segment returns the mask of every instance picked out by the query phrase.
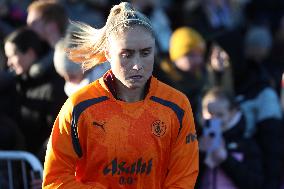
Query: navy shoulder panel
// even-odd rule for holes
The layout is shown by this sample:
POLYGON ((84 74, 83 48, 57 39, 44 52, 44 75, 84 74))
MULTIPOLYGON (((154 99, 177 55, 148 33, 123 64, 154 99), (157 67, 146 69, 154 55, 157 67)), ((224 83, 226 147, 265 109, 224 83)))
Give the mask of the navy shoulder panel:
POLYGON ((77 129, 77 124, 80 116, 83 111, 92 105, 108 100, 108 98, 107 96, 103 96, 101 97, 95 98, 83 101, 78 104, 73 108, 71 124, 71 131, 72 143, 75 151, 79 158, 83 156, 82 151, 79 141, 77 129))
POLYGON ((170 108, 174 111, 177 116, 178 120, 180 125, 178 134, 179 134, 182 128, 182 120, 184 116, 184 110, 181 108, 176 104, 170 101, 166 100, 160 98, 155 96, 151 96, 150 99, 153 101, 170 108))

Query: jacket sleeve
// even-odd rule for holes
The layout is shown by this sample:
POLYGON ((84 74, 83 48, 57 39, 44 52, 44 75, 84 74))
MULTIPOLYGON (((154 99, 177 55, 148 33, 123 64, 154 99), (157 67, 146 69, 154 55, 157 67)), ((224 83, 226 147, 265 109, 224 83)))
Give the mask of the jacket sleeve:
POLYGON ((172 145, 171 155, 168 167, 168 173, 165 182, 164 188, 169 189, 179 188, 180 189, 192 189, 194 188, 199 169, 198 162, 199 157, 197 137, 195 129, 195 126, 192 111, 189 103, 187 99, 184 103, 184 113, 181 124, 176 125, 179 129, 178 134, 172 136, 176 137, 174 142, 172 145))
POLYGON ((65 103, 60 112, 54 124, 51 136, 48 143, 45 160, 44 166, 43 181, 43 189, 63 188, 74 189, 103 189, 103 187, 97 187, 86 185, 77 180, 75 176, 76 170, 76 165, 79 159, 73 148, 72 141, 70 133, 70 128, 71 116, 72 106, 67 103, 65 103))
POLYGON ((229 154, 227 158, 223 163, 222 161, 221 167, 224 171, 232 180, 238 188, 250 188, 259 189, 263 187, 263 183, 264 177, 263 178, 262 158, 260 150, 255 142, 250 139, 242 139, 241 143, 238 144, 242 146, 242 152, 244 153, 244 157, 245 159, 241 162, 239 161, 231 155, 229 154))

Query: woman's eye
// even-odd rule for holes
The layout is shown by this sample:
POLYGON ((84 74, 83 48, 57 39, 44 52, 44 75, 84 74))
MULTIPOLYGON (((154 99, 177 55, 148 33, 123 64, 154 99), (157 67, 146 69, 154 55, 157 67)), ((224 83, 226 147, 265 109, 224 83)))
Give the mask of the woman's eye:
POLYGON ((128 52, 123 52, 122 54, 121 52, 121 57, 124 58, 130 58, 131 56, 132 55, 128 52))
POLYGON ((148 50, 143 51, 141 52, 141 56, 144 57, 148 56, 150 53, 150 51, 148 50))

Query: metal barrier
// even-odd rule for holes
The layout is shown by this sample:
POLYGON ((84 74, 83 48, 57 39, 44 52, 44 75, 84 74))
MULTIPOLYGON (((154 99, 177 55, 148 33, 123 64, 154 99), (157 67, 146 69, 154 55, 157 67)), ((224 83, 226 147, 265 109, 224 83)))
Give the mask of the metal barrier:
MULTIPOLYGON (((6 162, 7 166, 7 173, 8 179, 9 189, 14 189, 14 180, 13 182, 14 176, 12 164, 16 161, 20 162, 21 166, 21 172, 23 185, 24 186, 20 188, 28 189, 29 187, 29 178, 34 179, 33 177, 35 173, 39 175, 36 176, 40 178, 37 179, 42 179, 43 168, 42 165, 36 156, 28 152, 24 151, 1 151, 0 149, 0 162, 6 162), (28 171, 30 167, 33 174, 32 175, 28 175, 27 169, 28 171), (27 163, 29 166, 29 168, 26 167, 27 163)), ((2 189, 1 185, 0 188, 2 189)))

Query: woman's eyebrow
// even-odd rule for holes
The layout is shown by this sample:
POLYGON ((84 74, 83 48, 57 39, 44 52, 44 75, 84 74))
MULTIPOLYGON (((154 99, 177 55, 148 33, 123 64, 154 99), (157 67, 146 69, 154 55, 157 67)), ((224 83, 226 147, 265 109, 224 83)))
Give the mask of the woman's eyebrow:
POLYGON ((135 52, 135 50, 131 49, 121 49, 121 52, 127 51, 128 52, 135 52))
MULTIPOLYGON (((120 50, 122 51, 135 52, 135 50, 134 49, 130 49, 124 48, 120 50)), ((152 50, 152 47, 145 47, 147 48, 139 49, 139 51, 152 50)))
POLYGON ((141 51, 148 50, 152 50, 152 47, 149 47, 141 49, 141 51))

